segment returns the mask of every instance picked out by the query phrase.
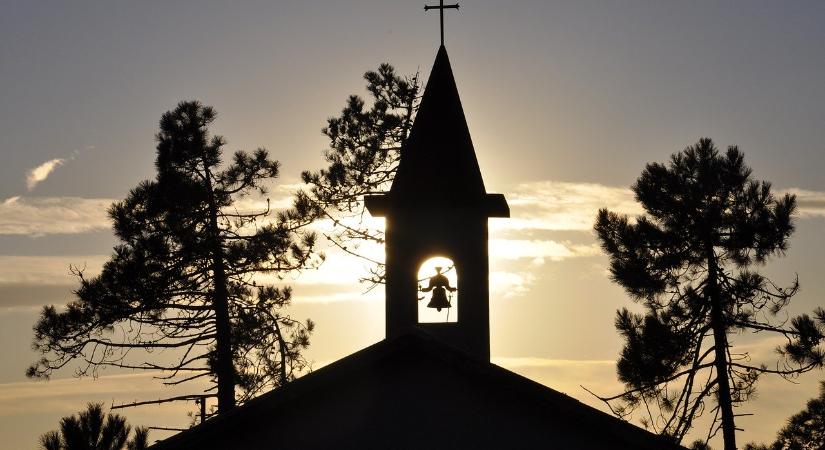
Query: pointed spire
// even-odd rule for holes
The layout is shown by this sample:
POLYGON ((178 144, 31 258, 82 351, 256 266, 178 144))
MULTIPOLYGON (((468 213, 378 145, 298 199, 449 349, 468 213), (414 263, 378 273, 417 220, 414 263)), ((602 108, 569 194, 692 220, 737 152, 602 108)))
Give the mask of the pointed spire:
POLYGON ((411 133, 402 150, 400 163, 390 194, 394 198, 405 202, 419 199, 427 203, 445 201, 449 204, 458 203, 475 203, 483 200, 486 192, 454 78, 446 48, 442 45, 438 51, 411 133))

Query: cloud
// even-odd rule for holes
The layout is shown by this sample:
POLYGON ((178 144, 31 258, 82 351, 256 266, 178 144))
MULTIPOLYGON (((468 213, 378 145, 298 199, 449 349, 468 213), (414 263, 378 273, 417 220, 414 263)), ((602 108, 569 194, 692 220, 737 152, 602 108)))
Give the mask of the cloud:
POLYGON ((595 244, 586 245, 574 244, 568 241, 560 242, 553 240, 498 239, 492 239, 489 244, 491 258, 510 259, 530 258, 537 262, 544 262, 544 258, 557 262, 568 258, 594 256, 601 254, 599 246, 595 244))
POLYGON ((48 381, 13 382, 0 384, 0 403, 9 406, 13 403, 18 405, 22 402, 31 403, 37 403, 57 397, 86 396, 93 393, 98 394, 117 394, 133 396, 136 391, 148 390, 159 384, 153 377, 160 375, 160 372, 139 372, 141 373, 103 376, 93 379, 87 378, 79 379, 73 378, 57 379, 48 381))
MULTIPOLYGON (((644 213, 643 209, 636 201, 630 188, 609 186, 601 184, 553 181, 539 181, 518 185, 506 194, 511 208, 511 219, 491 221, 491 229, 499 231, 591 231, 599 208, 606 208, 615 212, 632 216, 644 213)), ((777 192, 796 194, 801 218, 825 217, 825 192, 808 190, 797 188, 789 188, 777 192)))
POLYGON ((385 293, 382 285, 368 291, 362 290, 351 290, 352 286, 349 285, 340 289, 332 289, 327 293, 320 293, 309 295, 300 293, 300 289, 294 292, 293 297, 293 302, 297 304, 300 303, 315 303, 326 304, 335 302, 350 301, 383 302, 385 293), (345 288, 350 290, 342 290, 345 288))
MULTIPOLYGON (((357 286, 362 278, 369 276, 372 265, 369 261, 346 253, 339 249, 331 246, 323 249, 326 257, 319 267, 288 273, 281 276, 274 274, 257 274, 253 277, 257 283, 311 286, 330 286, 338 289, 342 286, 357 286)), ((371 243, 364 243, 356 253, 376 261, 383 261, 384 257, 383 245, 371 243)))
POLYGON ((613 360, 581 360, 559 359, 554 359, 535 357, 494 357, 492 362, 498 365, 512 369, 519 367, 587 367, 596 366, 601 367, 607 365, 612 369, 616 362, 613 360))
POLYGON ((58 167, 62 165, 68 160, 65 159, 57 158, 45 162, 29 171, 26 176, 27 190, 32 191, 36 185, 43 181, 58 167))
POLYGON ((825 217, 825 192, 806 190, 798 188, 790 188, 780 192, 796 195, 797 198, 798 212, 800 218, 813 218, 817 217, 821 218, 825 217))
MULTIPOLYGON (((196 381, 177 387, 163 386, 159 380, 152 378, 161 374, 154 372, 141 372, 132 374, 107 375, 96 378, 69 379, 56 379, 48 381, 33 381, 0 383, 0 416, 5 424, 4 431, 14 430, 3 443, 4 448, 27 448, 37 441, 39 435, 58 426, 60 417, 77 413, 89 402, 101 402, 107 410, 112 404, 126 403, 137 400, 151 400, 202 391, 208 387, 208 383, 196 381)), ((188 412, 196 410, 195 402, 173 402, 165 404, 115 410, 119 414, 124 415, 132 426, 161 426, 185 428, 189 426, 188 412)), ((152 440, 168 437, 172 432, 154 430, 149 434, 152 440)))
POLYGON ((77 288, 77 285, 50 285, 12 284, 0 284, 0 314, 29 313, 40 311, 44 305, 63 305, 73 298, 73 290, 77 288))
POLYGON ((581 360, 557 359, 531 356, 515 357, 493 356, 491 362, 519 374, 571 396, 598 409, 604 410, 604 405, 598 400, 584 390, 582 386, 600 394, 608 394, 620 392, 622 385, 615 377, 615 361, 609 360, 581 360))
POLYGON ((492 227, 497 229, 514 230, 591 231, 598 209, 603 208, 622 213, 634 215, 643 212, 635 201, 632 192, 627 188, 612 187, 599 184, 552 181, 540 181, 521 184, 506 194, 511 208, 511 216, 509 220, 491 221, 492 227))
POLYGON ((109 257, 108 255, 33 256, 0 255, 0 310, 0 314, 37 311, 45 304, 62 305, 73 298, 73 292, 78 286, 78 280, 70 271, 70 265, 83 270, 89 275, 97 275, 109 257))
POLYGON ((114 200, 108 199, 94 199, 75 197, 25 197, 15 196, 0 202, 0 235, 20 235, 41 236, 49 234, 73 234, 107 230, 111 227, 107 212, 108 208, 114 200))
MULTIPOLYGON (((74 150, 67 158, 57 158, 46 161, 38 166, 28 171, 26 175, 26 182, 28 191, 32 191, 39 183, 47 179, 50 174, 57 168, 74 159, 80 154, 80 150, 74 150)), ((88 146, 85 150, 89 150, 95 148, 92 146, 88 146)))
POLYGON ((7 285, 28 285, 51 286, 74 285, 76 280, 69 271, 69 265, 87 269, 90 274, 98 274, 104 263, 108 259, 108 255, 82 255, 60 256, 24 256, 0 255, 0 265, 3 269, 0 273, 0 286, 7 285))
POLYGON ((70 272, 70 265, 87 271, 91 276, 98 273, 109 256, 103 255, 41 256, 24 256, 0 255, 0 310, 0 314, 37 311, 45 304, 62 305, 73 298, 72 291, 78 287, 78 280, 70 272))
MULTIPOLYGON (((371 290, 369 284, 355 282, 335 284, 321 284, 313 285, 302 282, 296 283, 287 281, 282 284, 293 285, 293 304, 326 304, 338 302, 383 302, 385 297, 385 285, 374 286, 371 290)), ((535 276, 529 272, 520 272, 500 270, 490 272, 490 298, 510 298, 522 296, 528 292, 531 286, 535 281, 535 276)), ((357 277, 357 273, 350 273, 350 279, 357 277)), ((302 277, 298 277, 299 282, 302 277)))
POLYGON ((516 272, 501 270, 497 270, 490 273, 490 298, 511 298, 523 296, 529 291, 531 286, 535 281, 535 275, 530 272, 516 272))
MULTIPOLYGON (((0 235, 19 235, 40 236, 54 234, 75 234, 109 230, 112 226, 108 215, 108 208, 118 200, 105 198, 61 197, 38 197, 14 196, 0 201, 0 235)), ((240 212, 261 212, 267 210, 267 199, 255 197, 241 197, 235 203, 236 210, 240 212)), ((269 206, 273 212, 290 206, 291 198, 284 193, 273 197, 269 206)))

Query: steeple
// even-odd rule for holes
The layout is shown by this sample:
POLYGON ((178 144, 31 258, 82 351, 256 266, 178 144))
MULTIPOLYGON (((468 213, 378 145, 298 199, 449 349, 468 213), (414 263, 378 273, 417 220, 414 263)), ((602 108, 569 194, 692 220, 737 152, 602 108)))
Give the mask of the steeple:
POLYGON ((442 341, 464 350, 482 360, 489 360, 489 298, 488 217, 509 217, 509 208, 502 194, 487 194, 446 50, 442 45, 438 51, 411 133, 402 148, 398 169, 389 192, 365 198, 366 207, 373 216, 386 216, 386 333, 388 338, 402 334, 412 327, 423 329, 442 341), (450 300, 455 289, 441 272, 441 267, 424 277, 429 279, 429 285, 420 286, 419 271, 426 260, 433 257, 442 257, 452 261, 457 277, 457 289, 454 300, 450 300), (454 322, 425 322, 420 319, 419 312, 423 305, 445 310, 455 309, 454 322), (431 292, 434 298, 428 303, 422 299, 431 292))
POLYGON ((415 198, 438 197, 446 201, 480 201, 485 194, 485 188, 446 49, 440 46, 411 133, 406 142, 396 176, 390 191, 394 198, 405 201, 415 198))

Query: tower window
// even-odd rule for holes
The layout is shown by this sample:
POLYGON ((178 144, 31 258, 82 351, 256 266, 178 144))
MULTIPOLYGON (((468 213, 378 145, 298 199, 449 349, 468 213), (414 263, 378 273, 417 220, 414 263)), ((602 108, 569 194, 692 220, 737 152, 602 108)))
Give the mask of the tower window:
POLYGON ((418 323, 431 323, 458 322, 458 293, 457 270, 452 260, 444 257, 434 257, 427 260, 420 266, 418 274, 418 323))

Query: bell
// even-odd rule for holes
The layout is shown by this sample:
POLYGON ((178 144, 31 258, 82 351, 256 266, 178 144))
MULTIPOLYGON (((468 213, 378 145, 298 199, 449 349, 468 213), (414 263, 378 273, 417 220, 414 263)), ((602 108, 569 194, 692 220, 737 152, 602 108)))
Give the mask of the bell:
POLYGON ((433 287, 433 293, 432 297, 430 301, 427 305, 428 308, 434 308, 440 312, 442 308, 450 308, 451 306, 446 294, 446 289, 443 287, 433 287))

